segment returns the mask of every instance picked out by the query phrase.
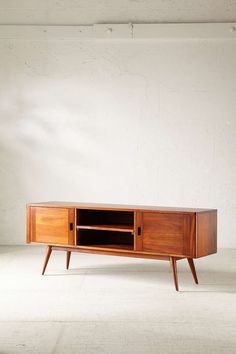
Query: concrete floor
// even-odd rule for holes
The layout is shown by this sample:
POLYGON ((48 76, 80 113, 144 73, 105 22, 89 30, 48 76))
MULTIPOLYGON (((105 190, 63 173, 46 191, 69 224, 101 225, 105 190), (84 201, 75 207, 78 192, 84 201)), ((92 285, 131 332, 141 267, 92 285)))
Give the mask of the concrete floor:
POLYGON ((169 354, 199 353, 203 354, 214 353, 236 353, 236 250, 220 250, 218 254, 195 261, 200 284, 194 285, 186 260, 178 262, 180 289, 178 294, 174 289, 168 262, 82 254, 72 254, 70 271, 65 270, 65 252, 53 252, 45 276, 40 275, 45 248, 34 246, 1 246, 0 254, 0 354, 28 353, 33 354, 61 354, 140 353, 144 354, 161 353, 169 354))

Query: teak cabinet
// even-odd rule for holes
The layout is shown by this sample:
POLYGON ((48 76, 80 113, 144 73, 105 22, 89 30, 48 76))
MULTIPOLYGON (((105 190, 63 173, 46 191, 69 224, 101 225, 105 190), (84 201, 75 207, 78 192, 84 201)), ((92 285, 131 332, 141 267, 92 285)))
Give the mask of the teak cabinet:
POLYGON ((164 207, 115 205, 56 202, 46 202, 44 203, 33 203, 27 205, 27 242, 46 244, 48 246, 42 274, 44 274, 52 250, 61 250, 66 251, 66 267, 69 268, 70 257, 72 251, 122 256, 146 258, 169 260, 173 273, 176 290, 178 290, 177 267, 176 260, 187 258, 194 280, 198 282, 193 259, 209 255, 217 252, 217 211, 212 209, 168 208, 164 207))
POLYGON ((74 215, 75 213, 73 209, 65 208, 35 207, 30 208, 31 219, 30 217, 31 229, 31 240, 32 242, 61 244, 74 245, 74 215))

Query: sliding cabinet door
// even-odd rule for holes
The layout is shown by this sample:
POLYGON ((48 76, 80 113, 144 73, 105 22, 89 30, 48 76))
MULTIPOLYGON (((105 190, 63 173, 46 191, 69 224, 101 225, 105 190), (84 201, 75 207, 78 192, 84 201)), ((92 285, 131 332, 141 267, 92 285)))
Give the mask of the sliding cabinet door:
POLYGON ((142 229, 142 247, 143 251, 154 252, 165 254, 184 256, 193 256, 194 248, 195 218, 194 214, 175 213, 143 212, 141 221, 142 229))
POLYGON ((75 213, 74 209, 69 208, 45 207, 31 207, 30 214, 30 241, 35 242, 50 244, 74 245, 75 235, 75 228, 74 223, 75 217, 75 213))

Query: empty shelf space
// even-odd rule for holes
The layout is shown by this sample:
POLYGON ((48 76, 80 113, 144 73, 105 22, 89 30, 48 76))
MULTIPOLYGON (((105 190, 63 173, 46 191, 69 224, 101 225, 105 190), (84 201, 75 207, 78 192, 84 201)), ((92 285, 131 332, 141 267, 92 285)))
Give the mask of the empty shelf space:
POLYGON ((127 211, 107 210, 99 210, 81 209, 77 209, 77 225, 81 228, 83 226, 87 228, 89 227, 98 229, 99 225, 101 230, 108 229, 108 226, 117 231, 118 227, 122 231, 132 232, 134 227, 134 212, 127 211))
POLYGON ((123 249, 134 250, 134 235, 130 232, 126 232, 109 230, 93 229, 77 229, 77 246, 87 247, 102 248, 123 249))
POLYGON ((83 248, 97 249, 126 250, 134 251, 134 212, 126 211, 106 210, 77 209, 77 238, 76 245, 83 248))
POLYGON ((134 231, 133 226, 131 225, 111 225, 113 224, 105 225, 99 224, 97 225, 78 225, 77 227, 78 231, 79 229, 102 230, 125 232, 128 232, 133 233, 134 231))

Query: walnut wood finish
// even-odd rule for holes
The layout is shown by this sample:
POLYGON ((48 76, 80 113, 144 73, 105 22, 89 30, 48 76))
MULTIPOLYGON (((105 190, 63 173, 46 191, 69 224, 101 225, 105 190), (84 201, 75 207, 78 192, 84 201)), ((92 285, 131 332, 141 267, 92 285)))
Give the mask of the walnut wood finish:
POLYGON ((61 250, 66 251, 66 266, 68 270, 72 251, 88 253, 166 260, 170 261, 176 290, 178 290, 177 265, 177 260, 187 258, 194 280, 198 283, 196 272, 193 259, 216 253, 217 249, 217 211, 210 209, 176 208, 137 206, 83 203, 45 202, 47 203, 35 203, 27 205, 26 220, 26 242, 49 244, 43 268, 44 273, 52 250, 61 250))
POLYGON ((197 233, 196 246, 196 253, 195 257, 197 258, 209 255, 209 254, 216 253, 217 251, 217 212, 214 210, 210 211, 206 211, 201 213, 196 214, 196 229, 197 233))
POLYGON ((127 225, 81 225, 77 226, 77 229, 88 229, 92 230, 115 231, 133 233, 134 231, 133 226, 127 225))
POLYGON ((93 203, 80 203, 74 202, 54 201, 47 201, 49 202, 35 203, 30 203, 26 206, 47 207, 63 207, 76 209, 80 209, 103 210, 107 210, 130 211, 140 211, 144 210, 149 211, 168 212, 173 213, 171 212, 192 213, 197 213, 211 211, 213 210, 216 211, 216 209, 191 208, 171 207, 154 206, 134 205, 113 204, 93 203))
POLYGON ((32 220, 31 217, 31 207, 29 206, 27 206, 26 211, 26 242, 29 243, 31 242, 31 232, 30 232, 32 220))
POLYGON ((189 264, 194 280, 196 284, 198 284, 198 280, 195 268, 194 262, 192 258, 187 258, 189 264))
POLYGON ((143 250, 152 252, 156 251, 168 254, 188 255, 192 255, 191 242, 193 236, 191 232, 191 220, 193 219, 192 215, 188 215, 179 213, 165 213, 143 212, 142 215, 142 224, 143 246, 143 250))
POLYGON ((59 208, 37 207, 32 207, 30 211, 31 225, 31 241, 49 244, 49 243, 66 244, 74 244, 74 211, 66 208, 59 208))
POLYGON ((52 246, 47 246, 47 249, 44 263, 42 273, 43 276, 44 274, 49 260, 52 250, 52 246))
MULTIPOLYGON (((147 259, 164 260, 168 260, 169 262, 169 256, 162 255, 158 255, 146 253, 140 253, 136 252, 136 253, 128 251, 126 252, 118 250, 115 253, 114 250, 108 250, 104 248, 88 247, 73 247, 59 246, 51 245, 52 249, 58 251, 66 251, 82 253, 96 254, 105 255, 116 256, 123 257, 142 258, 147 259)), ((174 257, 176 258, 176 260, 182 259, 184 258, 178 257, 174 257)))
POLYGON ((143 250, 143 246, 142 231, 142 212, 135 212, 135 232, 134 237, 135 235, 134 243, 135 247, 135 251, 141 251, 143 250))
POLYGON ((173 275, 175 287, 176 291, 179 291, 178 281, 177 268, 177 262, 176 264, 177 259, 174 257, 170 257, 170 262, 171 268, 173 275))
POLYGON ((70 260, 71 256, 71 251, 66 251, 66 269, 69 269, 70 260))

